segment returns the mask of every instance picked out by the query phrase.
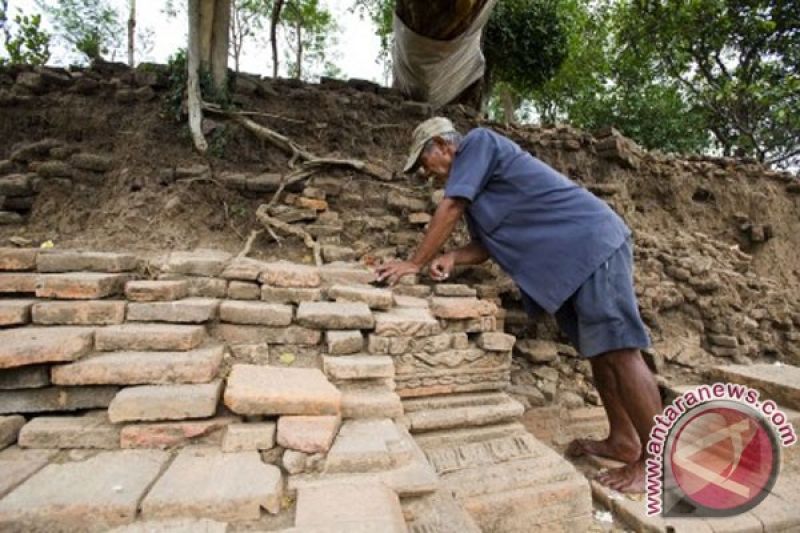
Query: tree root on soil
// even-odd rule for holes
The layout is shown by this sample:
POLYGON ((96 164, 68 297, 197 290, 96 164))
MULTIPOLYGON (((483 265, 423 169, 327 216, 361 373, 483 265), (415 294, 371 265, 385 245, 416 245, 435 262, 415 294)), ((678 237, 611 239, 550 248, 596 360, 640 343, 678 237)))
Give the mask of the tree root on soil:
POLYGON ((273 217, 268 214, 268 206, 262 203, 256 211, 256 218, 267 228, 272 228, 288 235, 300 237, 308 248, 312 250, 316 266, 322 266, 321 249, 319 243, 308 233, 302 229, 291 224, 284 222, 273 217))

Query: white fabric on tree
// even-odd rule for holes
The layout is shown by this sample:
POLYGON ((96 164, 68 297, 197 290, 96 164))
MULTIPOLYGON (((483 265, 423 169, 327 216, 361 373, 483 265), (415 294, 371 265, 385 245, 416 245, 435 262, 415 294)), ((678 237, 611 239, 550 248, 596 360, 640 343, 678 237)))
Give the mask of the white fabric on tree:
POLYGON ((451 102, 464 90, 483 76, 485 68, 485 60, 480 47, 482 30, 497 0, 488 0, 479 14, 463 34, 451 40, 436 40, 418 34, 406 26, 396 13, 393 18, 394 41, 392 53, 393 63, 394 86, 405 93, 428 102, 437 108, 451 102))

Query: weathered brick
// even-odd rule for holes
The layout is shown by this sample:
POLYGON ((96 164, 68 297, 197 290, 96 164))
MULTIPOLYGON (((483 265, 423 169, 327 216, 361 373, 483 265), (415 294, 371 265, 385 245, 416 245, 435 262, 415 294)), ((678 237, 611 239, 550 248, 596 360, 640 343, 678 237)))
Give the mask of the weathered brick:
POLYGON ((372 309, 388 309, 394 306, 394 298, 391 290, 387 289, 375 288, 368 285, 333 285, 327 291, 328 297, 337 301, 349 301, 366 303, 372 309))
POLYGON ((234 365, 230 374, 224 396, 225 403, 234 413, 246 415, 264 415, 285 414, 308 415, 339 414, 340 393, 325 377, 321 371, 316 369, 266 367, 251 365, 234 365))
POLYGON ((395 308, 386 312, 375 312, 375 334, 383 336, 426 336, 435 335, 441 333, 441 328, 438 322, 427 308, 395 308))
POLYGON ((194 251, 183 251, 173 252, 167 257, 163 266, 163 272, 186 274, 198 276, 219 276, 223 271, 228 262, 233 257, 229 253, 216 250, 198 249, 194 251))
POLYGON ((320 286, 320 276, 318 268, 281 261, 280 262, 266 263, 262 265, 263 270, 259 276, 259 281, 264 284, 276 287, 291 288, 312 288, 320 286))
POLYGON ((393 378, 395 373, 394 366, 391 357, 376 355, 347 355, 339 357, 323 356, 323 368, 326 375, 335 380, 371 379, 388 378, 393 378))
POLYGON ((76 272, 61 274, 44 274, 39 276, 36 288, 36 296, 40 298, 73 299, 90 299, 103 298, 121 293, 128 278, 126 274, 113 274, 86 272, 76 272))
POLYGON ((54 366, 51 371, 53 383, 60 385, 102 385, 109 384, 126 385, 192 383, 208 383, 218 375, 225 348, 221 345, 211 347, 179 352, 116 352, 102 353, 82 359, 71 364, 54 366))
POLYGON ((221 445, 225 428, 230 424, 239 422, 239 418, 232 416, 221 416, 204 420, 169 421, 165 422, 131 424, 123 427, 120 436, 120 447, 125 448, 173 448, 193 444, 221 445))
POLYGON ((250 282, 236 281, 232 281, 228 282, 227 297, 235 300, 259 300, 261 296, 261 288, 259 284, 250 282))
POLYGON ((73 302, 39 302, 32 306, 32 318, 34 323, 44 325, 109 325, 122 323, 125 318, 126 301, 119 301, 88 300, 73 302))
POLYGON ((329 354, 350 354, 359 352, 363 349, 364 343, 364 339, 362 333, 358 330, 344 330, 342 331, 326 331, 325 335, 327 346, 327 350, 329 354))
POLYGON ((39 249, 35 248, 16 248, 2 247, 0 250, 0 270, 5 271, 27 271, 34 270, 36 266, 36 259, 39 249))
POLYGON ((334 262, 323 265, 319 270, 319 274, 322 282, 327 286, 337 284, 368 284, 376 280, 376 274, 372 271, 356 263, 337 262, 334 262))
POLYGON ((18 390, 0 391, 0 414, 31 413, 62 411, 70 411, 108 407, 109 403, 118 391, 118 387, 49 387, 47 388, 18 390))
POLYGON ((166 322, 179 323, 201 323, 213 320, 217 317, 220 300, 208 298, 185 298, 180 300, 151 302, 132 302, 128 304, 127 317, 128 321, 166 322))
POLYGON ((322 331, 299 326, 277 327, 261 326, 220 323, 214 326, 212 330, 213 336, 221 339, 231 344, 252 344, 263 343, 313 346, 319 343, 322 337, 322 331))
POLYGON ((25 417, 18 415, 14 415, 12 416, 0 416, 0 450, 1 450, 16 442, 21 429, 25 424, 25 417))
POLYGON ((282 483, 280 470, 276 466, 264 464, 257 451, 228 453, 210 447, 191 447, 183 450, 159 479, 142 502, 142 516, 146 518, 175 517, 203 517, 226 521, 256 520, 260 518, 262 507, 274 515, 281 509, 282 483))
POLYGON ((407 529, 397 494, 384 484, 376 481, 361 480, 353 482, 331 483, 317 486, 307 486, 298 490, 295 524, 297 531, 353 531, 355 523, 364 531, 379 531, 383 533, 404 533, 407 529))
POLYGON ((447 319, 460 319, 479 318, 483 316, 495 314, 497 309, 495 305, 487 301, 469 297, 434 297, 431 302, 431 311, 435 317, 447 319))
POLYGON ((312 327, 327 329, 368 329, 374 327, 374 321, 372 313, 367 305, 361 302, 303 302, 298 306, 297 315, 297 320, 300 324, 312 327))
POLYGON ((36 177, 35 174, 14 174, 3 177, 0 177, 0 196, 24 196, 34 194, 33 185, 33 178, 36 177))
POLYGON ((7 300, 0 300, 0 326, 6 326, 26 324, 30 322, 31 314, 31 308, 36 301, 32 299, 11 299, 7 300))
POLYGON ((166 452, 151 450, 124 450, 102 452, 83 461, 49 464, 0 501, 0 529, 9 528, 23 530, 87 530, 87 517, 91 517, 92 527, 100 530, 131 522, 135 519, 139 503, 170 457, 166 452))
POLYGON ((0 368, 10 368, 41 363, 73 361, 90 352, 93 345, 94 330, 87 328, 76 328, 70 327, 52 328, 26 327, 0 331, 0 368))
POLYGON ((195 276, 187 276, 183 274, 165 273, 167 274, 159 274, 158 281, 177 280, 182 280, 186 282, 188 286, 188 296, 194 297, 215 298, 225 298, 227 295, 227 280, 215 277, 195 276))
POLYGON ((481 348, 490 351, 509 351, 513 349, 516 339, 513 335, 509 335, 501 332, 484 332, 478 336, 477 344, 481 348))
POLYGON ((234 452, 256 450, 269 450, 275 446, 276 426, 275 422, 264 422, 260 423, 231 424, 227 428, 222 443, 222 450, 225 452, 234 452))
POLYGON ((305 301, 318 301, 322 299, 322 291, 318 288, 297 288, 275 287, 267 285, 262 285, 261 290, 261 299, 268 302, 275 303, 291 303, 298 304, 305 301))
POLYGON ((37 271, 47 273, 57 273, 82 271, 104 273, 116 273, 133 271, 137 265, 137 260, 134 255, 123 253, 97 252, 89 252, 70 250, 44 250, 37 255, 37 271))
POLYGON ((27 450, 15 447, 0 451, 0 471, 4 472, 0 479, 0 499, 46 465, 53 456, 59 452, 56 450, 27 450))
POLYGON ((0 370, 0 390, 34 389, 48 386, 50 383, 50 371, 48 366, 44 365, 34 365, 3 369, 0 370))
POLYGON ((125 290, 126 298, 131 301, 139 302, 162 301, 167 301, 178 300, 187 296, 188 292, 188 282, 185 280, 133 280, 126 283, 125 290))
POLYGON ((283 416, 278 419, 277 432, 277 441, 280 446, 308 453, 326 453, 330 448, 338 430, 341 420, 339 416, 283 416))
POLYGON ((443 284, 442 283, 434 285, 434 292, 437 296, 452 297, 475 297, 477 294, 477 290, 467 285, 459 284, 443 284))
POLYGON ((149 385, 123 388, 114 398, 109 406, 108 412, 109 418, 113 423, 128 421, 178 420, 194 418, 206 418, 215 414, 222 386, 221 380, 205 384, 149 385))
POLYGON ((39 274, 33 273, 18 273, 2 272, 0 275, 0 293, 5 294, 11 294, 15 293, 24 294, 34 294, 36 291, 39 274))
POLYGON ((43 448, 47 449, 76 448, 109 449, 119 448, 120 435, 120 427, 112 424, 108 421, 106 413, 102 411, 81 416, 63 417, 35 417, 23 427, 19 436, 19 446, 25 448, 43 448))
POLYGON ((113 159, 109 156, 100 154, 84 153, 75 153, 70 158, 70 164, 76 168, 94 172, 107 172, 113 168, 113 159))
POLYGON ((267 263, 255 259, 243 257, 244 258, 233 258, 221 274, 222 278, 230 280, 256 281, 267 263))
POLYGON ((205 327, 196 325, 146 324, 120 324, 96 329, 95 343, 96 349, 101 351, 130 350, 137 351, 141 350, 182 351, 193 349, 201 344, 206 337, 205 327))
POLYGON ((341 414, 344 419, 395 418, 403 416, 403 405, 398 394, 386 385, 378 383, 373 383, 368 385, 343 383, 339 386, 342 394, 341 405, 341 414))
POLYGON ((224 301, 220 307, 220 320, 224 322, 243 324, 274 326, 287 326, 291 324, 293 316, 293 310, 291 306, 287 305, 258 302, 232 301, 224 301))

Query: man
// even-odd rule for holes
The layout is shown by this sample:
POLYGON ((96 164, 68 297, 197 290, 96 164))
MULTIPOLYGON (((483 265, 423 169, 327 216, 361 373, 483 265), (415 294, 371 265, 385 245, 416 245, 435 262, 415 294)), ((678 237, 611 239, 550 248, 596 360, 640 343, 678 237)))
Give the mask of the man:
POLYGON ((521 290, 525 307, 531 315, 542 309, 554 315, 560 327, 583 357, 589 358, 595 382, 609 420, 610 434, 604 441, 578 439, 570 444, 569 455, 593 454, 623 461, 625 466, 601 474, 597 480, 614 489, 627 492, 643 492, 646 454, 644 450, 655 415, 662 409, 656 382, 638 350, 649 346, 649 338, 640 317, 633 288, 631 232, 622 220, 602 201, 522 149, 512 141, 488 129, 475 128, 462 138, 447 118, 435 117, 420 124, 413 133, 413 143, 404 171, 409 172, 421 165, 426 173, 445 185, 445 192, 422 241, 411 260, 383 265, 377 269, 378 278, 393 284, 402 276, 418 273, 429 262, 432 279, 445 280, 456 265, 478 264, 491 257, 509 274, 521 290), (468 245, 435 258, 463 214, 466 218, 472 239, 468 245))

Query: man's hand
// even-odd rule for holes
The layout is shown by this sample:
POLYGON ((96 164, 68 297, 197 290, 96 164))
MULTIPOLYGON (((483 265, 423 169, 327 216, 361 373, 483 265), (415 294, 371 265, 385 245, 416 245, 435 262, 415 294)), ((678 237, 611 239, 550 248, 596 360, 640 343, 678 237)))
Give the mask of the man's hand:
POLYGON ((438 257, 430 263, 430 277, 436 281, 443 281, 447 279, 453 271, 455 264, 455 254, 448 252, 438 257))
POLYGON ((416 264, 410 261, 398 261, 378 266, 376 270, 378 282, 386 280, 389 285, 394 286, 403 276, 416 274, 420 272, 420 267, 416 264))

